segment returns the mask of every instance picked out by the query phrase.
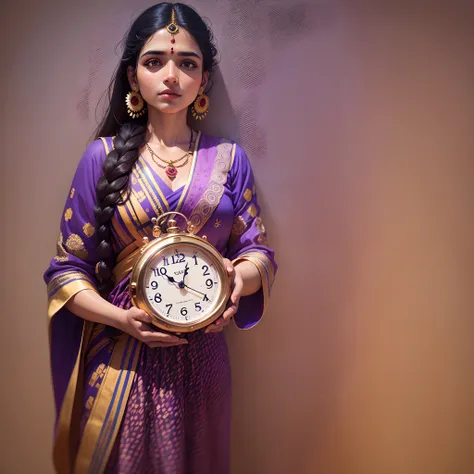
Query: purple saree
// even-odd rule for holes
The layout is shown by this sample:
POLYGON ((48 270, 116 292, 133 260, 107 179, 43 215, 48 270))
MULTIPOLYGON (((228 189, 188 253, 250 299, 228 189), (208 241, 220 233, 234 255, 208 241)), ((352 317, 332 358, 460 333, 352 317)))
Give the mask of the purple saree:
MULTIPOLYGON (((51 360, 57 416, 54 453, 55 466, 58 473, 98 473, 223 474, 228 472, 231 392, 230 367, 224 333, 206 334, 202 331, 191 334, 187 346, 152 349, 126 334, 115 330, 115 336, 102 325, 85 321, 69 312, 64 306, 72 296, 85 289, 96 291, 95 267, 97 260, 93 210, 95 199, 95 186, 100 176, 102 163, 113 144, 111 138, 103 138, 92 143, 85 152, 78 166, 64 210, 57 246, 57 252, 44 276, 48 286, 51 360)), ((117 265, 114 271, 117 283, 108 300, 119 307, 130 308, 129 273, 144 236, 151 236, 151 218, 163 212, 176 210, 185 214, 195 226, 195 234, 204 235, 225 256, 233 261, 248 260, 256 264, 262 279, 262 288, 256 294, 242 298, 234 322, 240 329, 249 329, 259 321, 265 310, 276 270, 272 249, 267 246, 265 230, 260 217, 251 167, 245 152, 236 144, 226 140, 200 134, 196 143, 193 167, 187 185, 173 192, 148 165, 143 155, 137 161, 131 176, 132 194, 125 204, 117 207, 112 223, 113 244, 117 265)))

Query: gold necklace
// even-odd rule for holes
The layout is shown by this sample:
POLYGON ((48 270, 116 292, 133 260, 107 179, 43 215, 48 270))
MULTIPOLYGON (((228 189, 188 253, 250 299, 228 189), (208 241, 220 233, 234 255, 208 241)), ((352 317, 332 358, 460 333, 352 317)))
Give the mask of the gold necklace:
POLYGON ((173 160, 168 160, 164 159, 159 156, 153 151, 148 143, 146 143, 147 148, 152 158, 156 165, 165 170, 166 174, 170 180, 174 180, 176 177, 178 172, 177 168, 183 167, 187 164, 189 160, 189 156, 192 155, 193 139, 194 134, 191 128, 191 134, 189 146, 188 151, 181 157, 177 159, 173 160), (166 164, 166 166, 160 164, 155 158, 156 158, 166 164), (183 160, 184 158, 186 160, 182 163, 176 164, 183 160))

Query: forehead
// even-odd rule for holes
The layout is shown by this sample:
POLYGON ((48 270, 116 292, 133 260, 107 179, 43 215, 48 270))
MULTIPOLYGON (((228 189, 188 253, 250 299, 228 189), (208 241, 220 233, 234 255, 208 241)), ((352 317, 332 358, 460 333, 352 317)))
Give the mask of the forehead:
POLYGON ((179 33, 172 35, 164 28, 159 30, 152 35, 144 45, 142 49, 142 53, 149 49, 158 50, 165 50, 171 47, 171 39, 174 37, 176 41, 173 45, 173 48, 177 51, 184 51, 194 52, 202 58, 202 54, 199 47, 194 38, 188 31, 181 27, 179 27, 179 33))

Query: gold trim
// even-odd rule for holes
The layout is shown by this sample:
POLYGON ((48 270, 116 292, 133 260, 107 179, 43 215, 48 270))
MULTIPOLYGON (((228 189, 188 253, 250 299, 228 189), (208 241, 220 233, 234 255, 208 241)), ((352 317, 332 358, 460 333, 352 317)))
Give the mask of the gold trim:
POLYGON ((75 464, 74 474, 87 474, 94 460, 93 471, 98 473, 102 472, 108 459, 123 416, 132 385, 140 351, 141 343, 124 333, 119 338, 114 348, 111 359, 83 433, 75 464), (121 396, 116 396, 109 414, 109 407, 114 397, 114 392, 122 393, 123 399, 119 407, 121 396), (96 450, 104 450, 101 454, 101 460, 97 463, 94 456, 96 450), (130 344, 128 349, 123 367, 127 367, 132 362, 129 370, 122 368, 123 357, 128 344, 130 344), (104 437, 110 438, 107 443, 102 443, 104 437), (126 372, 129 372, 129 378, 126 377, 126 372), (100 441, 102 446, 96 446, 100 441), (115 424, 110 421, 116 419, 115 424), (107 424, 103 426, 107 418, 107 424))
POLYGON ((193 153, 193 162, 191 170, 189 175, 188 180, 183 190, 179 201, 177 206, 176 211, 180 211, 181 207, 183 204, 188 191, 194 177, 197 161, 198 149, 202 135, 201 131, 198 131, 198 136, 197 136, 193 153))
POLYGON ((125 205, 117 205, 116 208, 118 211, 128 231, 133 237, 136 240, 140 240, 143 238, 137 231, 135 227, 131 221, 129 216, 124 206, 125 205))
POLYGON ((253 194, 251 189, 247 188, 243 195, 244 199, 248 202, 250 202, 252 200, 253 194))
POLYGON ((116 263, 120 262, 138 248, 138 242, 134 241, 131 242, 133 243, 131 243, 120 252, 116 259, 116 263))
POLYGON ((132 243, 134 242, 132 237, 126 234, 121 223, 119 221, 115 213, 114 212, 113 218, 112 216, 111 222, 113 230, 117 233, 119 237, 122 241, 124 245, 128 246, 132 243))
MULTIPOLYGON (((165 212, 163 208, 159 198, 153 190, 150 183, 149 184, 149 179, 140 168, 137 163, 137 165, 135 169, 137 174, 141 189, 142 189, 154 212, 157 215, 163 214, 165 212)), ((150 169, 147 163, 141 155, 138 160, 140 161, 144 171, 150 169)), ((167 205, 166 199, 163 203, 167 205)))
POLYGON ((48 318, 51 319, 71 298, 81 291, 86 290, 92 290, 96 292, 98 291, 95 287, 88 279, 84 278, 84 279, 75 280, 71 282, 66 284, 58 290, 56 292, 49 300, 48 305, 48 318))
MULTIPOLYGON (((139 157, 139 161, 141 161, 143 167, 143 171, 137 167, 137 171, 144 173, 144 178, 142 178, 142 183, 149 186, 148 190, 151 195, 155 196, 160 209, 161 213, 165 213, 163 209, 157 195, 152 188, 151 183, 153 184, 167 212, 170 210, 169 204, 160 187, 154 178, 152 170, 150 166, 142 153, 139 157), (147 180, 149 181, 147 184, 147 180)), ((149 199, 150 202, 156 213, 156 209, 153 205, 154 201, 149 199)))
POLYGON ((113 270, 114 277, 116 282, 121 281, 124 277, 130 273, 135 263, 141 255, 140 248, 136 248, 132 253, 125 257, 119 262, 117 262, 113 270))
POLYGON ((269 258, 264 254, 260 252, 250 252, 243 254, 232 261, 234 266, 242 261, 248 261, 254 264, 258 270, 261 278, 263 295, 264 299, 263 304, 264 304, 262 313, 258 321, 254 325, 249 328, 239 328, 236 324, 234 318, 234 323, 238 329, 245 330, 251 329, 259 323, 265 314, 268 307, 270 294, 270 290, 274 280, 274 268, 269 258))
POLYGON ((84 367, 84 352, 90 340, 90 336, 92 332, 93 324, 85 320, 82 332, 78 353, 74 367, 70 377, 59 415, 57 427, 57 432, 53 450, 53 459, 56 472, 63 474, 73 472, 74 454, 79 434, 80 418, 80 411, 76 408, 83 403, 82 397, 78 395, 78 387, 82 389, 82 379, 84 367), (73 427, 76 427, 76 431, 73 431, 73 427))
POLYGON ((213 166, 213 170, 207 188, 191 213, 189 221, 193 226, 193 233, 197 234, 207 222, 219 204, 225 189, 228 173, 232 166, 235 155, 236 145, 223 138, 221 142, 217 147, 217 154, 213 166))

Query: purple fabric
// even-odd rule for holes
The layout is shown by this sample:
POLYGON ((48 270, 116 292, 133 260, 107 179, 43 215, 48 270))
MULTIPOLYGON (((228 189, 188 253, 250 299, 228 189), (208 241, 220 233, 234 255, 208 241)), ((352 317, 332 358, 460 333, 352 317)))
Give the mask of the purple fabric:
MULTIPOLYGON (((224 334, 209 334, 199 331, 189 336, 189 344, 181 347, 150 349, 146 346, 142 347, 134 381, 120 429, 107 466, 107 472, 159 472, 165 474, 224 474, 228 471, 231 389, 230 366, 224 334)), ((259 211, 251 167, 245 152, 237 145, 234 161, 227 177, 219 204, 200 232, 227 258, 234 259, 250 250, 263 253, 274 264, 273 251, 261 242, 262 230, 258 222, 259 211), (245 229, 236 233, 231 231, 237 218, 245 229)), ((67 260, 53 259, 45 275, 46 283, 72 270, 80 272, 91 282, 96 283, 94 269, 98 259, 95 239, 85 236, 85 224, 94 222, 95 185, 100 175, 105 153, 102 142, 98 139, 88 147, 78 167, 66 205, 61 225, 63 245, 72 234, 81 236, 85 252, 68 253, 67 260)), ((181 210, 188 218, 206 189, 211 176, 220 139, 203 134, 200 142, 194 174, 189 189, 181 188, 173 192, 143 160, 138 162, 131 180, 132 193, 149 220, 155 216, 157 205, 167 210, 175 210, 182 193, 187 193, 181 210), (144 195, 143 180, 148 175, 150 187, 158 186, 166 199, 156 198, 159 203, 144 195)), ((83 321, 63 308, 52 320, 51 359, 57 408, 59 412, 78 348, 83 321)), ((92 340, 85 353, 84 411, 81 424, 83 429, 102 382, 101 374, 109 362, 114 345, 110 329, 96 325, 92 340)), ((244 328, 252 327, 260 319, 263 309, 263 290, 253 295, 241 298, 240 307, 235 319, 238 326, 244 328)), ((117 210, 112 234, 114 250, 118 253, 136 239, 117 210)), ((109 299, 115 305, 126 308, 130 306, 128 276, 116 286, 109 299)), ((142 235, 151 235, 151 222, 142 220, 135 228, 142 235)), ((140 214, 132 206, 121 209, 132 219, 140 214)))

